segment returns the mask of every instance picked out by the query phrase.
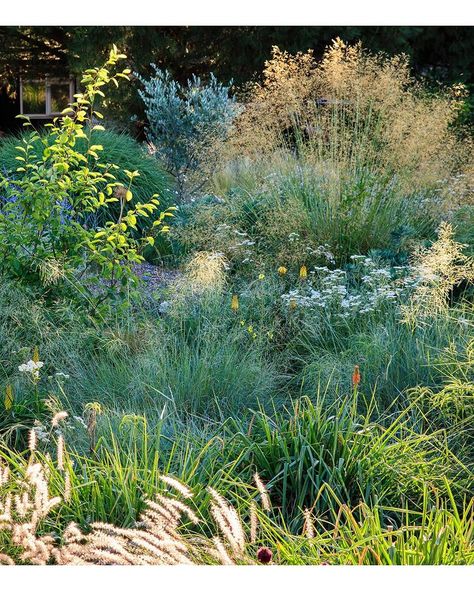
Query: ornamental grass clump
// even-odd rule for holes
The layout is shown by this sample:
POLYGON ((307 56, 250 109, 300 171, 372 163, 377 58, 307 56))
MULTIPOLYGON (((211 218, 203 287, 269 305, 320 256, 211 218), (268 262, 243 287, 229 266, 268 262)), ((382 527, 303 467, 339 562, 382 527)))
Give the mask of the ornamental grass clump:
POLYGON ((412 280, 414 287, 412 295, 408 303, 402 307, 404 322, 413 326, 418 323, 425 322, 447 312, 450 304, 450 296, 457 287, 464 284, 466 289, 474 283, 474 259, 464 254, 465 245, 459 243, 454 240, 454 228, 448 223, 443 221, 438 230, 438 239, 428 248, 419 248, 412 256, 412 280))
POLYGON ((470 149, 467 143, 459 139, 453 125, 462 109, 467 90, 460 84, 432 93, 412 76, 407 55, 402 54, 391 57, 381 53, 371 53, 359 43, 349 46, 337 37, 318 61, 311 50, 293 55, 274 46, 272 58, 265 63, 262 83, 256 83, 250 88, 243 112, 237 119, 232 139, 236 152, 254 157, 287 147, 305 156, 316 165, 323 164, 338 173, 367 167, 387 176, 393 173, 401 176, 408 186, 426 186, 451 176, 470 149))
MULTIPOLYGON (((164 494, 158 494, 144 502, 145 506, 134 527, 126 528, 103 522, 92 523, 85 534, 75 522, 69 522, 59 536, 55 533, 44 533, 45 525, 62 504, 67 504, 71 498, 71 473, 74 469, 65 447, 63 436, 58 435, 56 460, 53 464, 37 450, 36 434, 33 429, 30 433, 30 458, 22 473, 16 473, 0 462, 0 535, 3 540, 0 564, 117 565, 167 565, 204 563, 213 564, 251 564, 255 562, 248 553, 246 527, 238 512, 212 487, 206 487, 210 497, 209 511, 214 521, 215 534, 211 537, 195 534, 185 534, 182 529, 183 523, 193 528, 202 522, 190 505, 193 493, 188 487, 174 477, 161 474, 160 479, 167 489, 164 494), (52 493, 52 472, 61 473, 63 482, 61 495, 52 493)), ((69 417, 61 411, 54 415, 51 424, 54 428, 69 417)))

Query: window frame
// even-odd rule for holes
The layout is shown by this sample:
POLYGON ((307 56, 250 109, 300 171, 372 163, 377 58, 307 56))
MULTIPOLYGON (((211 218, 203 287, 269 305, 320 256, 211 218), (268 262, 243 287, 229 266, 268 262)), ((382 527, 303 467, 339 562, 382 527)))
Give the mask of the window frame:
MULTIPOLYGON (((50 119, 60 115, 60 112, 51 112, 51 106, 52 101, 51 92, 51 85, 58 84, 69 85, 69 99, 68 103, 72 103, 74 100, 74 95, 76 88, 74 77, 64 78, 44 76, 46 77, 34 79, 20 77, 20 82, 19 86, 20 92, 20 114, 32 119, 50 119), (27 83, 43 83, 45 87, 45 112, 32 114, 24 112, 23 93, 23 86, 27 83)), ((66 108, 67 104, 63 107, 66 108)))

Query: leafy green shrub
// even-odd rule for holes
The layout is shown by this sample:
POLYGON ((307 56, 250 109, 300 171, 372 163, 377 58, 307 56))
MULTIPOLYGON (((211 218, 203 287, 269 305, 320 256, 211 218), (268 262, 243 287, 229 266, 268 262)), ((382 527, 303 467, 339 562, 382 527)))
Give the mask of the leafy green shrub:
MULTIPOLYGON (((128 180, 124 169, 135 170, 141 175, 134 179, 133 188, 134 199, 140 202, 147 202, 152 194, 158 194, 161 206, 165 207, 172 205, 174 197, 173 188, 173 180, 160 166, 156 159, 151 156, 143 147, 130 136, 123 132, 108 130, 95 130, 90 133, 90 139, 91 143, 101 145, 109 163, 118 167, 114 174, 118 182, 126 184, 128 180)), ((152 235, 155 241, 154 245, 146 245, 142 253, 146 260, 151 260, 164 257, 169 254, 170 247, 166 235, 160 232, 153 231, 152 226, 159 213, 154 212, 148 218, 140 217, 137 221, 137 228, 132 234, 137 237, 144 235, 148 232, 152 235)), ((28 139, 28 132, 24 132, 17 137, 10 136, 0 139, 0 169, 14 181, 18 162, 15 158, 18 154, 17 145, 28 139)), ((121 203, 109 203, 107 208, 102 208, 96 212, 96 222, 101 225, 118 217, 121 203)), ((52 138, 48 134, 40 131, 41 142, 36 142, 31 146, 36 156, 41 157, 41 153, 44 148, 44 142, 52 143, 52 138)), ((89 143, 83 138, 79 138, 76 145, 77 151, 86 156, 89 143)), ((133 202, 125 203, 125 212, 133 206, 133 202)))
MULTIPOLYGON (((113 173, 118 166, 101 162, 99 154, 103 149, 103 145, 91 143, 91 131, 103 129, 99 124, 89 129, 89 137, 84 130, 93 117, 100 118, 101 114, 95 110, 98 97, 103 97, 102 87, 121 78, 128 78, 128 70, 111 75, 109 71, 122 57, 114 47, 104 67, 87 70, 82 80, 86 92, 76 95, 76 101, 48 126, 48 137, 42 138, 35 130, 16 148, 20 154, 15 158, 21 165, 16 169, 14 180, 7 175, 1 176, 0 187, 5 194, 0 212, 1 256, 1 270, 24 281, 53 286, 64 281, 80 270, 82 278, 78 285, 83 289, 86 279, 97 284, 99 278, 90 271, 98 270, 103 279, 110 280, 105 292, 115 296, 118 287, 134 279, 130 264, 144 259, 139 253, 142 242, 153 243, 152 236, 139 240, 133 236, 139 217, 147 217, 157 209, 159 203, 155 195, 146 203, 136 203, 133 208, 126 210, 124 206, 133 199, 132 181, 140 175, 138 171, 122 170, 127 179, 126 184, 120 182, 113 173), (108 207, 111 202, 120 204, 118 217, 99 226, 96 219, 97 213, 108 207), (85 140, 87 144, 86 155, 76 149, 77 141, 85 140), (38 142, 42 145, 39 155, 33 147, 38 142)), ((152 225, 160 225, 169 212, 162 212, 152 225)), ((96 306, 105 298, 101 295, 96 298, 96 306)), ((31 127, 28 120, 25 125, 31 127)))
POLYGON ((226 86, 218 82, 212 73, 208 84, 203 84, 199 77, 193 76, 184 87, 172 79, 170 72, 162 70, 152 63, 156 75, 149 80, 137 76, 144 88, 139 93, 145 104, 145 110, 148 121, 148 139, 152 144, 156 154, 161 159, 165 166, 176 178, 178 185, 178 194, 182 198, 185 194, 189 194, 203 183, 202 174, 198 176, 196 185, 196 173, 210 161, 214 144, 225 139, 237 111, 234 99, 229 96, 230 85, 226 86))
MULTIPOLYGON (((134 180, 133 189, 134 197, 139 201, 146 201, 151 194, 159 193, 162 205, 171 205, 172 189, 171 180, 159 165, 139 143, 126 133, 106 129, 92 131, 90 135, 90 143, 103 145, 102 153, 106 155, 107 162, 118 167, 115 172, 116 179, 123 184, 127 183, 127 177, 123 169, 136 170, 141 174, 134 180)), ((0 170, 14 178, 16 169, 19 164, 15 157, 19 155, 17 146, 23 144, 23 140, 28 138, 29 132, 24 132, 17 136, 7 136, 0 139, 0 170)), ((88 149, 88 142, 84 138, 77 140, 76 150, 85 156, 88 149)), ((44 147, 43 143, 36 142, 31 148, 39 158, 44 147)), ((111 215, 114 211, 114 205, 110 204, 108 208, 100 213, 106 216, 111 215)), ((41 138, 51 143, 52 139, 46 131, 39 131, 41 138)), ((147 220, 141 220, 139 225, 143 224, 147 220)))

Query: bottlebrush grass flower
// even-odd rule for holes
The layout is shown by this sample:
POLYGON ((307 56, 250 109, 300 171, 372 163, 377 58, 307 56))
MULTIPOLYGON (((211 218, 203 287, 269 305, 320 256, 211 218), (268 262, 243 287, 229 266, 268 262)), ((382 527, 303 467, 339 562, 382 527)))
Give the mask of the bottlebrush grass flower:
POLYGON ((303 264, 300 268, 299 275, 300 279, 306 279, 308 275, 307 267, 304 265, 303 264))

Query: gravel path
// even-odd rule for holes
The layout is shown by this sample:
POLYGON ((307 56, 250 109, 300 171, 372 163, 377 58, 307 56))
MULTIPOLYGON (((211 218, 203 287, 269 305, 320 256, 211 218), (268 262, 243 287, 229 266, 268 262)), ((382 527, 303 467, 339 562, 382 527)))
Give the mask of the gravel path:
POLYGON ((177 270, 164 269, 146 262, 140 264, 134 265, 133 270, 144 282, 148 291, 152 292, 158 289, 166 287, 178 278, 182 274, 177 270))

